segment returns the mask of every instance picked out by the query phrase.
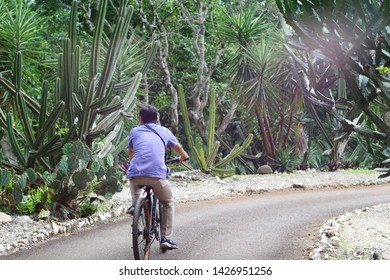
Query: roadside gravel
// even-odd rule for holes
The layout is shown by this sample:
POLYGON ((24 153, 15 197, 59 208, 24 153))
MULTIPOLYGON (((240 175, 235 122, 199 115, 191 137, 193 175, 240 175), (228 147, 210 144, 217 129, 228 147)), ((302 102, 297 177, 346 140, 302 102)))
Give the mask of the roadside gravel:
MULTIPOLYGON (((374 172, 347 172, 343 171, 329 172, 306 171, 289 174, 256 175, 244 176, 236 176, 224 179, 215 178, 198 172, 182 172, 173 174, 171 179, 172 189, 177 203, 183 203, 191 201, 210 200, 219 198, 241 196, 250 194, 291 189, 309 189, 347 187, 390 183, 390 178, 378 179, 380 173, 374 172)), ((357 210, 332 219, 325 223, 318 233, 319 241, 314 246, 308 258, 316 260, 327 259, 390 259, 390 204, 384 204, 373 207, 357 210)), ((107 202, 105 209, 90 217, 63 222, 52 220, 34 220, 28 216, 10 216, 0 213, 0 255, 6 255, 10 253, 28 248, 53 237, 68 234, 82 228, 112 221, 124 215, 130 201, 130 190, 126 185, 121 192, 115 194, 112 200, 107 202)))
POLYGON ((333 218, 327 221, 320 230, 319 241, 310 254, 310 259, 319 260, 390 260, 390 204, 380 204, 375 206, 355 210, 333 218))

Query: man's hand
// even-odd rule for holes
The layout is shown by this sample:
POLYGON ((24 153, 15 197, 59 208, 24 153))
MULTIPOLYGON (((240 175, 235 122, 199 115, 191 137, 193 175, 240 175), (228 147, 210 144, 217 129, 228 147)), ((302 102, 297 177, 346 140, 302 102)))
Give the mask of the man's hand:
POLYGON ((189 157, 187 153, 182 147, 179 143, 171 149, 173 149, 173 150, 179 154, 179 159, 180 163, 184 162, 184 161, 189 159, 189 157))

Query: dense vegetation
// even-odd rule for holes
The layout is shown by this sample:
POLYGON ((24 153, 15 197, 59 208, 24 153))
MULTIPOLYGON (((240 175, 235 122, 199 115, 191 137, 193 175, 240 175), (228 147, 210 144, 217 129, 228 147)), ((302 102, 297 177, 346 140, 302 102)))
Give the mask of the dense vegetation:
POLYGON ((320 1, 314 6, 311 1, 280 0, 276 1, 170 0, 66 0, 56 1, 0 0, 0 211, 34 214, 50 212, 51 217, 64 219, 91 214, 121 188, 125 179, 121 171, 126 160, 127 133, 136 123, 137 107, 147 102, 159 108, 161 124, 170 128, 190 153, 192 167, 217 176, 230 176, 234 174, 254 174, 260 166, 267 164, 275 171, 282 172, 311 168, 322 170, 357 167, 370 168, 383 167, 385 176, 389 174, 385 166, 390 153, 389 90, 390 44, 389 1, 320 1))

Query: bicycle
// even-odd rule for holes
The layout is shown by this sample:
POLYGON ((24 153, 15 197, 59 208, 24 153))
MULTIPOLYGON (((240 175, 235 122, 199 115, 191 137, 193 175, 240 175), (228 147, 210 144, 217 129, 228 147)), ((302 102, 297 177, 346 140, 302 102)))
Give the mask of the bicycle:
MULTIPOLYGON (((137 186, 142 189, 141 193, 135 205, 133 217, 132 232, 132 237, 134 258, 137 260, 148 260, 150 257, 151 246, 156 239, 159 243, 161 238, 160 233, 161 214, 162 214, 161 206, 158 199, 154 194, 151 186, 140 185, 142 186, 137 186)), ((179 157, 166 161, 166 164, 179 163, 179 157)), ((161 251, 164 253, 167 251, 162 249, 161 251)))

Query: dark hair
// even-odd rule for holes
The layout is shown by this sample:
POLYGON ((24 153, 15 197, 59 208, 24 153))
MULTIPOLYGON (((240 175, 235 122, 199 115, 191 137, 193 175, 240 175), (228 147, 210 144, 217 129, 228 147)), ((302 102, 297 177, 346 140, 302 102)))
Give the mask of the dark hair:
POLYGON ((156 108, 154 106, 150 105, 144 105, 140 110, 139 115, 142 119, 144 123, 156 123, 157 121, 158 116, 158 112, 156 108))

